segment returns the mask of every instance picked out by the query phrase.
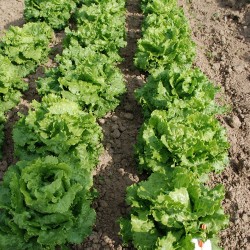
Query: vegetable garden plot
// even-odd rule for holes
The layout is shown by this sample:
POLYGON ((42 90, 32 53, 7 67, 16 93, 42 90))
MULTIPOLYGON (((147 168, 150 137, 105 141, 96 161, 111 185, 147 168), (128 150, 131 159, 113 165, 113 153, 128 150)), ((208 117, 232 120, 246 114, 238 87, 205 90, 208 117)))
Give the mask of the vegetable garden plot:
MULTIPOLYGON (((119 133, 115 133, 113 134, 117 136, 118 134, 119 133)), ((208 112, 213 112, 212 109, 208 112)), ((114 244, 112 243, 111 241, 110 245, 114 244)), ((160 244, 164 243, 162 242, 162 240, 160 244)), ((94 248, 96 245, 93 245, 94 248)), ((120 129, 120 125, 118 125, 119 127, 120 129)), ((128 110, 127 107, 126 110, 128 110)), ((128 115, 127 117, 129 117, 128 115)), ((94 241, 96 242, 96 240, 94 241)), ((192 103, 192 102, 191 101, 191 103, 192 103)), ((198 105, 197 104, 197 106, 198 106, 198 105)), ((206 105, 205 104, 205 106, 206 106, 206 105)), ((148 112, 148 111, 147 110, 147 112, 148 112)), ((115 120, 115 119, 114 118, 114 120, 115 120)), ((116 130, 116 132, 117 132, 117 131, 116 130)), ((175 236, 176 238, 176 235, 175 236)), ((172 237, 172 239, 173 239, 173 238, 172 237)), ((90 239, 90 241, 91 241, 91 240, 90 239)), ((97 243, 95 243, 95 244, 96 244, 97 243)))

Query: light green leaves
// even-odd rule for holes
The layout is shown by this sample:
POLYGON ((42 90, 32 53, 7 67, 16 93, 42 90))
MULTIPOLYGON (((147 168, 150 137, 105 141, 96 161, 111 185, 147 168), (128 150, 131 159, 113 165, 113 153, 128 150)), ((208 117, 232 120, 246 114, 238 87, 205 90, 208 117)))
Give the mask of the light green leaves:
POLYGON ((172 8, 166 11, 167 12, 161 15, 156 13, 148 14, 144 22, 143 31, 143 36, 138 42, 138 48, 135 57, 135 65, 139 68, 143 70, 149 71, 151 73, 160 67, 168 68, 172 64, 184 66, 189 66, 192 64, 195 53, 195 49, 194 44, 191 40, 190 31, 183 13, 179 8, 172 8))
POLYGON ((81 8, 77 10, 75 15, 75 19, 77 23, 77 31, 71 31, 66 28, 66 39, 70 43, 71 40, 77 40, 82 47, 86 47, 90 46, 93 51, 97 51, 99 53, 107 55, 114 62, 121 61, 119 54, 120 49, 126 46, 125 37, 125 7, 124 5, 125 1, 110 0, 108 1, 91 1, 91 3, 85 3, 81 8))
POLYGON ((51 1, 43 0, 25 0, 25 6, 24 15, 26 20, 29 21, 44 21, 49 24, 52 28, 57 29, 63 29, 68 23, 72 13, 75 10, 76 6, 77 0, 49 0, 51 1))
POLYGON ((76 243, 80 243, 89 233, 95 217, 94 209, 90 208, 91 194, 89 190, 92 185, 92 177, 89 171, 83 172, 80 165, 73 164, 52 156, 48 156, 44 158, 38 158, 32 161, 19 161, 16 165, 9 168, 0 187, 0 208, 3 212, 0 218, 0 238, 11 238, 15 235, 17 239, 13 242, 0 241, 0 245, 4 250, 7 247, 15 247, 16 244, 28 249, 34 244, 35 249, 44 249, 45 245, 50 249, 54 249, 56 245, 61 245, 67 242, 76 243))
POLYGON ((197 68, 189 68, 187 69, 173 66, 167 70, 159 69, 158 72, 153 75, 149 76, 148 80, 144 86, 137 90, 135 94, 138 101, 142 106, 144 111, 145 116, 149 116, 152 111, 156 109, 163 110, 168 110, 169 106, 174 102, 177 102, 177 100, 182 100, 189 104, 194 110, 201 111, 209 113, 222 112, 223 108, 216 105, 214 101, 215 95, 218 91, 218 88, 214 87, 204 74, 197 68))
POLYGON ((21 91, 27 90, 28 86, 28 84, 23 81, 21 77, 19 72, 18 67, 14 66, 8 58, 8 57, 0 55, 0 62, 1 60, 0 69, 0 104, 1 112, 5 112, 16 106, 20 100, 21 95, 22 95, 21 91))
POLYGON ((147 170, 164 172, 167 168, 179 165, 192 170, 201 174, 208 173, 211 171, 221 172, 228 161, 227 152, 228 144, 224 129, 220 125, 218 121, 212 115, 197 111, 194 113, 192 108, 186 102, 182 102, 180 106, 172 105, 167 111, 163 110, 157 110, 153 111, 149 119, 142 128, 139 135, 137 147, 137 153, 139 157, 139 163, 141 168, 147 170))
POLYGON ((13 64, 17 66, 19 75, 23 77, 34 71, 39 64, 46 62, 50 50, 49 45, 53 35, 52 29, 45 23, 26 23, 22 28, 13 26, 9 28, 5 35, 1 40, 0 45, 0 54, 7 57, 11 62, 13 64))
POLYGON ((134 185, 128 188, 128 194, 134 194, 133 197, 128 196, 128 201, 132 208, 129 221, 125 219, 121 220, 121 233, 124 234, 125 242, 133 241, 134 245, 139 249, 185 249, 190 250, 194 247, 190 240, 194 237, 202 239, 213 238, 215 234, 226 226, 228 219, 220 209, 220 205, 224 195, 224 190, 222 186, 218 186, 213 189, 210 189, 200 183, 196 175, 192 172, 187 170, 182 173, 182 167, 178 167, 172 170, 169 170, 166 174, 154 173, 147 180, 134 185), (201 224, 206 224, 209 228, 205 231, 201 229, 201 224), (181 188, 176 180, 183 181, 181 188), (214 222, 218 226, 211 227, 214 222), (160 183, 163 184, 160 189, 160 183), (138 207, 136 204, 142 204, 138 207), (129 200, 131 198, 134 200, 129 200))
POLYGON ((64 50, 62 55, 57 58, 59 64, 58 68, 48 71, 47 77, 43 78, 38 81, 38 90, 40 94, 52 93, 58 94, 69 100, 77 102, 85 111, 92 113, 98 117, 102 117, 108 112, 115 109, 118 105, 120 101, 120 97, 125 91, 125 86, 123 76, 120 70, 114 64, 110 58, 102 54, 95 52, 91 46, 83 48, 75 41, 68 47, 70 48, 64 50))
POLYGON ((81 161, 83 168, 88 169, 92 169, 95 165, 97 163, 100 152, 102 148, 101 144, 102 134, 101 129, 96 122, 96 119, 90 114, 83 112, 76 103, 53 95, 48 95, 43 98, 41 103, 33 101, 32 106, 33 110, 30 110, 28 116, 21 118, 14 127, 13 133, 13 137, 15 144, 15 154, 21 159, 27 159, 36 157, 40 155, 45 156, 49 154, 60 156, 66 159, 69 158, 81 161))
POLYGON ((120 220, 121 232, 125 244, 132 243, 137 249, 148 250, 194 250, 192 239, 213 240, 221 229, 227 225, 228 219, 221 207, 221 203, 224 197, 224 188, 220 185, 210 190, 205 184, 211 171, 218 172, 223 170, 228 161, 228 144, 225 131, 215 116, 226 111, 226 107, 221 107, 215 103, 215 96, 218 90, 199 69, 195 68, 193 64, 195 49, 190 30, 182 9, 178 7, 178 0, 142 0, 142 8, 145 18, 142 30, 142 37, 138 42, 138 47, 134 61, 136 66, 150 74, 145 85, 135 92, 136 98, 143 108, 145 121, 140 131, 136 148, 136 153, 138 157, 139 170, 144 170, 151 174, 147 180, 133 185, 127 189, 126 201, 131 207, 131 212, 128 217, 120 220))
MULTIPOLYGON (((18 104, 22 95, 22 92, 28 89, 28 85, 22 78, 35 70, 38 65, 46 61, 49 53, 49 44, 53 34, 51 28, 44 23, 28 23, 23 26, 23 28, 11 26, 5 34, 0 40, 0 117, 0 148, 2 148, 3 136, 3 123, 5 119, 4 117, 5 113, 14 107, 18 104)), ((2 153, 0 153, 0 158, 2 157, 2 153)))

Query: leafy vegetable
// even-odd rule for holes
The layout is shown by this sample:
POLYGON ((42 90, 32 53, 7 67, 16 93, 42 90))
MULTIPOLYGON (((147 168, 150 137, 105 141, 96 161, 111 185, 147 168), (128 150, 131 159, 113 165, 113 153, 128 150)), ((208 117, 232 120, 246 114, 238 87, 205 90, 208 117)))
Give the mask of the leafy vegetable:
POLYGON ((195 111, 200 111, 204 110, 218 112, 223 111, 223 108, 219 108, 214 102, 215 95, 218 91, 218 88, 214 87, 213 85, 207 78, 198 68, 192 69, 193 68, 183 69, 178 67, 174 66, 168 70, 164 70, 160 69, 158 74, 149 76, 146 84, 141 88, 136 90, 136 97, 139 102, 142 106, 146 117, 151 113, 154 109, 167 110, 169 106, 177 99, 187 101, 192 100, 189 102, 195 111))
POLYGON ((14 66, 7 57, 0 55, 0 62, 1 60, 0 69, 0 105, 1 109, 0 112, 5 112, 16 106, 20 100, 21 95, 22 95, 21 91, 23 91, 27 89, 28 88, 28 84, 23 81, 20 76, 17 67, 14 66))
POLYGON ((140 89, 136 91, 136 97, 142 106, 146 120, 141 129, 136 147, 140 170, 147 170, 151 174, 147 180, 133 185, 127 189, 127 202, 131 207, 131 212, 129 216, 120 220, 121 234, 125 243, 132 243, 138 250, 164 250, 194 250, 193 238, 204 240, 210 239, 214 242, 219 231, 228 224, 228 219, 220 205, 224 197, 224 188, 220 184, 211 190, 203 184, 208 180, 208 174, 212 171, 218 172, 222 170, 228 161, 227 151, 228 145, 224 130, 214 116, 224 111, 224 107, 217 106, 214 101, 217 90, 198 69, 192 67, 195 50, 190 34, 190 30, 182 10, 177 7, 177 0, 142 0, 142 11, 147 15, 143 26, 143 36, 138 43, 138 48, 135 59, 135 65, 151 74, 146 84, 140 89))
POLYGON ((4 125, 5 119, 4 115, 0 110, 0 159, 2 159, 2 149, 4 137, 4 125))
POLYGON ((190 30, 184 15, 182 11, 178 8, 173 8, 166 12, 163 16, 156 13, 148 14, 145 19, 142 31, 143 31, 143 36, 138 42, 138 48, 135 57, 135 64, 138 68, 151 72, 160 67, 168 68, 171 64, 175 64, 183 66, 189 66, 192 64, 195 53, 195 48, 194 44, 191 40, 190 30))
POLYGON ((142 0, 141 2, 142 10, 144 14, 151 14, 153 13, 161 15, 163 14, 164 15, 170 11, 172 9, 176 7, 177 7, 177 1, 175 0, 142 0))
POLYGON ((229 145, 228 144, 225 131, 217 120, 211 114, 207 114, 203 112, 195 111, 191 106, 191 108, 184 102, 178 102, 179 106, 175 103, 173 106, 169 107, 168 111, 162 110, 157 110, 153 111, 150 118, 143 126, 139 135, 137 147, 137 153, 139 157, 139 162, 141 169, 146 169, 152 171, 159 171, 163 172, 168 168, 180 165, 200 174, 208 173, 212 171, 220 172, 228 162, 227 150, 229 145))
POLYGON ((79 103, 79 104, 85 111, 90 112, 99 117, 103 116, 108 112, 116 108, 120 102, 119 98, 125 91, 125 86, 123 76, 120 70, 113 64, 109 58, 102 54, 95 52, 92 47, 82 48, 77 42, 73 42, 71 46, 63 51, 62 56, 57 57, 58 67, 47 72, 46 77, 38 81, 38 90, 40 94, 52 93, 59 94, 65 98, 79 103))
POLYGON ((66 26, 67 26, 72 13, 76 8, 76 3, 80 1, 74 0, 25 0, 25 6, 24 15, 26 20, 29 21, 44 21, 49 24, 52 28, 57 29, 62 29, 66 26))
POLYGON ((15 145, 15 154, 21 159, 28 159, 31 157, 44 156, 51 154, 65 158, 71 157, 72 158, 80 159, 82 164, 85 169, 92 169, 97 163, 100 152, 102 148, 101 144, 102 134, 101 129, 93 116, 80 110, 79 106, 75 103, 70 101, 53 95, 43 97, 41 104, 35 101, 32 102, 32 110, 30 110, 28 116, 21 118, 15 125, 13 132, 13 137, 15 145))
POLYGON ((192 238, 198 238, 204 241, 213 237, 228 224, 228 219, 220 207, 224 196, 224 190, 222 184, 212 189, 206 187, 199 182, 199 178, 192 172, 181 167, 177 167, 173 170, 169 170, 168 174, 158 173, 152 173, 148 180, 131 186, 127 191, 127 201, 131 208, 131 214, 130 218, 121 220, 121 233, 125 243, 132 241, 135 247, 140 250, 153 249, 177 249, 193 250, 195 245, 191 242, 192 238), (206 224, 206 230, 201 229, 202 224, 206 224))
POLYGON ((48 156, 44 158, 39 158, 33 161, 21 161, 8 169, 0 186, 0 245, 1 249, 15 249, 19 250, 28 249, 55 249, 56 245, 63 245, 68 242, 71 243, 81 243, 90 232, 95 219, 95 212, 90 206, 91 198, 89 190, 92 185, 92 177, 89 172, 85 171, 78 165, 63 161, 58 158, 52 156, 48 156))
POLYGON ((0 42, 0 54, 4 56, 8 57, 11 62, 18 67, 20 77, 23 77, 34 71, 36 67, 47 60, 49 51, 50 51, 49 46, 50 40, 52 39, 53 33, 52 29, 45 23, 38 23, 29 23, 25 24, 22 28, 15 26, 11 26, 4 36, 0 42))
POLYGON ((81 8, 76 12, 75 17, 77 24, 77 31, 71 31, 66 28, 66 33, 67 39, 65 40, 71 41, 72 39, 76 39, 82 47, 92 46, 91 47, 92 50, 97 51, 106 55, 114 61, 120 61, 121 59, 118 53, 120 48, 126 47, 125 36, 125 0, 116 1, 118 0, 109 0, 107 1, 93 1, 89 4, 84 2, 81 8))

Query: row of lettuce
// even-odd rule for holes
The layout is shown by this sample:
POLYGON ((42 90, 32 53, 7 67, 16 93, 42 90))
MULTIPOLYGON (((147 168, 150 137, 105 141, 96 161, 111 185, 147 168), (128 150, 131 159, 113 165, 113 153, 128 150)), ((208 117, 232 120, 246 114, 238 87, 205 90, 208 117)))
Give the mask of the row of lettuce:
POLYGON ((93 172, 103 147, 101 143, 103 135, 101 128, 95 120, 118 106, 120 97, 125 91, 125 85, 121 71, 117 68, 117 64, 121 59, 119 55, 119 49, 125 46, 125 0, 86 1, 74 0, 53 0, 47 1, 25 0, 25 17, 28 22, 21 28, 12 26, 1 40, 0 47, 0 60, 4 62, 0 67, 1 126, 3 127, 7 111, 17 105, 24 90, 29 88, 22 78, 35 71, 37 67, 48 60, 50 44, 53 38, 53 29, 59 30, 66 27, 63 52, 55 58, 57 66, 46 70, 45 76, 37 81, 38 91, 42 98, 41 102, 33 101, 27 115, 20 114, 20 119, 13 127, 14 152, 19 161, 8 168, 0 185, 0 248, 5 250, 12 249, 22 250, 27 249, 54 249, 59 246, 64 247, 68 244, 80 244, 90 233, 95 222, 95 212, 91 206, 92 200, 97 195, 93 187, 93 172), (68 28, 70 18, 77 26, 73 29, 68 28))
POLYGON ((211 188, 206 185, 211 172, 220 173, 228 163, 228 144, 225 131, 215 116, 226 111, 225 107, 220 106, 215 103, 215 96, 218 90, 193 63, 195 55, 195 46, 191 38, 190 28, 182 10, 178 5, 176 0, 142 0, 142 10, 145 16, 142 30, 143 36, 138 42, 138 48, 135 57, 135 65, 150 74, 145 85, 136 91, 136 97, 143 109, 145 121, 140 130, 136 147, 136 153, 140 171, 146 171, 149 175, 148 179, 128 187, 126 201, 132 207, 129 216, 120 220, 121 234, 126 245, 132 242, 137 249, 147 250, 154 249, 178 249, 193 250, 195 241, 201 247, 206 240, 210 239, 214 249, 218 249, 216 236, 228 223, 228 216, 224 214, 221 204, 224 197, 224 188, 221 184, 211 188))

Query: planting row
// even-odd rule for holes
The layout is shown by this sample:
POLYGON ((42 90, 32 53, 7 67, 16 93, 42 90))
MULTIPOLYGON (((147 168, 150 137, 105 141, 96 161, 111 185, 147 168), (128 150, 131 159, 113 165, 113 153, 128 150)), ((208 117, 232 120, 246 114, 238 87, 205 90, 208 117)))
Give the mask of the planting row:
MULTIPOLYGON (((101 2, 97 1, 85 1, 81 5, 79 1, 59 1, 50 1, 26 1, 25 17, 30 20, 45 21, 54 28, 58 29, 67 26, 71 14, 77 25, 74 31, 67 28, 62 55, 56 57, 57 67, 48 69, 44 78, 37 80, 38 90, 42 97, 42 102, 32 101, 31 108, 27 116, 22 115, 19 121, 15 124, 13 129, 14 151, 19 160, 15 165, 9 167, 0 186, 0 248, 6 249, 52 249, 70 243, 80 244, 90 233, 95 221, 95 212, 91 207, 92 200, 96 195, 93 185, 93 170, 97 163, 103 147, 101 143, 103 135, 101 129, 96 122, 96 118, 104 115, 115 108, 119 103, 119 98, 125 91, 124 81, 121 73, 116 64, 121 59, 118 53, 120 48, 125 46, 124 38, 125 32, 125 2, 110 0, 101 2), (45 6, 50 8, 45 11, 45 6), (61 17, 60 10, 64 13, 61 17)), ((21 67, 11 64, 15 69, 22 71, 21 67)), ((34 25, 45 25, 51 29, 46 23, 35 23, 34 25)), ((25 52, 32 53, 27 44, 25 52)), ((25 69, 32 71, 31 66, 25 65, 25 69)), ((38 32, 37 36, 46 35, 38 32)), ((13 80, 9 83, 13 87, 13 80)), ((8 96, 2 96, 8 100, 8 96)), ((25 76, 20 73, 19 77, 25 76)))
POLYGON ((136 153, 140 171, 146 171, 149 175, 148 179, 128 188, 126 200, 131 207, 131 212, 129 216, 120 220, 121 232, 125 244, 132 243, 138 249, 178 249, 193 250, 196 243, 201 247, 209 238, 213 246, 217 248, 217 235, 220 230, 226 227, 229 218, 224 214, 221 204, 224 197, 224 189, 222 184, 210 189, 205 183, 209 180, 209 173, 222 171, 228 162, 228 144, 225 131, 217 120, 215 116, 226 111, 225 107, 218 106, 214 100, 218 91, 201 71, 193 66, 195 51, 194 44, 191 39, 191 33, 182 10, 177 4, 177 0, 143 0, 142 9, 145 16, 143 27, 143 36, 138 42, 138 47, 135 58, 135 65, 139 68, 150 73, 145 85, 135 93, 137 99, 143 108, 145 121, 140 130, 136 147, 136 153))
MULTIPOLYGON (((53 30, 45 23, 26 23, 23 28, 16 27, 12 27, 8 30, 3 38, 1 38, 0 45, 0 59, 1 63, 0 68, 0 140, 0 148, 2 148, 3 139, 3 129, 6 118, 5 114, 19 103, 21 97, 23 92, 28 89, 28 84, 22 78, 35 71, 38 66, 47 60, 49 52, 49 45, 53 37, 53 30)), ((0 160, 2 156, 2 150, 0 150, 0 160)))

